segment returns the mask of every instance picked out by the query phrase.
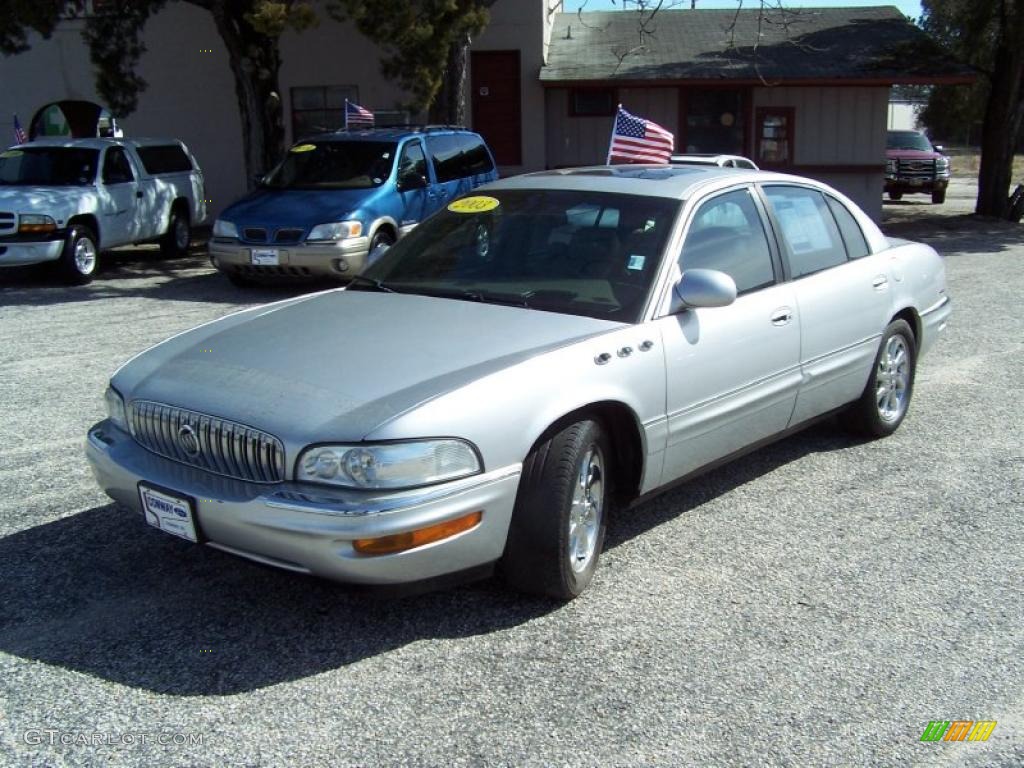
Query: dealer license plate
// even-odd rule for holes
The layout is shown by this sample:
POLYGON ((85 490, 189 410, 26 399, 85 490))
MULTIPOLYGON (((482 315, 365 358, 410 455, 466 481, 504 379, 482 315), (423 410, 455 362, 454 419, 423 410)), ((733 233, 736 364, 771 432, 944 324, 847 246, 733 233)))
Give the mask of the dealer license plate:
POLYGON ((251 254, 251 262, 253 265, 266 266, 278 266, 280 262, 279 250, 275 249, 252 249, 251 254))
POLYGON ((193 506, 191 500, 163 491, 158 491, 150 487, 140 484, 139 492, 147 523, 161 530, 192 542, 198 542, 193 506))

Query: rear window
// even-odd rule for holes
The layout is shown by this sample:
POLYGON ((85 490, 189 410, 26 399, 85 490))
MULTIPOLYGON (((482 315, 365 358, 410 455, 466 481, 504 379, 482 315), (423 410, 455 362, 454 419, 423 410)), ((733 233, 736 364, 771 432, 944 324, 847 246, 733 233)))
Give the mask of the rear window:
POLYGON ((152 175, 192 171, 192 165, 188 156, 180 145, 171 144, 140 147, 136 151, 147 173, 152 175))

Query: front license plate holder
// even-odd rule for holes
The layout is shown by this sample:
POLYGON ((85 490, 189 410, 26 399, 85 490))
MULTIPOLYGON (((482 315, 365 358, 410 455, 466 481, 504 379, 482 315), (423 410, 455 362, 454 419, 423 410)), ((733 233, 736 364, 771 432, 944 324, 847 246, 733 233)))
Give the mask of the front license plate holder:
POLYGON ((138 489, 145 519, 148 524, 165 532, 194 543, 200 543, 202 539, 196 516, 196 505, 194 499, 186 495, 167 489, 153 486, 146 483, 138 483, 138 489))
POLYGON ((278 249, 251 249, 251 264, 259 266, 278 266, 280 263, 280 253, 278 249))

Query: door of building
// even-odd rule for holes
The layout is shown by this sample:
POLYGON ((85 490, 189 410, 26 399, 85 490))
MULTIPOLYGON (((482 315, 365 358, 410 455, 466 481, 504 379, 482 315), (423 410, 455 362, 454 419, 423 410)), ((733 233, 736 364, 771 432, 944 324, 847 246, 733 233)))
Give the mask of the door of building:
POLYGON ((522 165, 521 127, 520 51, 473 51, 471 55, 471 104, 473 129, 481 134, 490 147, 499 166, 522 165))

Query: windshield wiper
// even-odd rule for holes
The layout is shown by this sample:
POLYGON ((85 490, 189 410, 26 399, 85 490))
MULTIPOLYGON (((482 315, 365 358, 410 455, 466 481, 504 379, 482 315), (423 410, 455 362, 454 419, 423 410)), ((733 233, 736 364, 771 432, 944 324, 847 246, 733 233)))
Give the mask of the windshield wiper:
POLYGON ((354 275, 351 279, 347 287, 351 287, 353 284, 366 285, 377 291, 391 293, 397 293, 394 289, 387 286, 380 280, 367 277, 363 275, 354 275))

